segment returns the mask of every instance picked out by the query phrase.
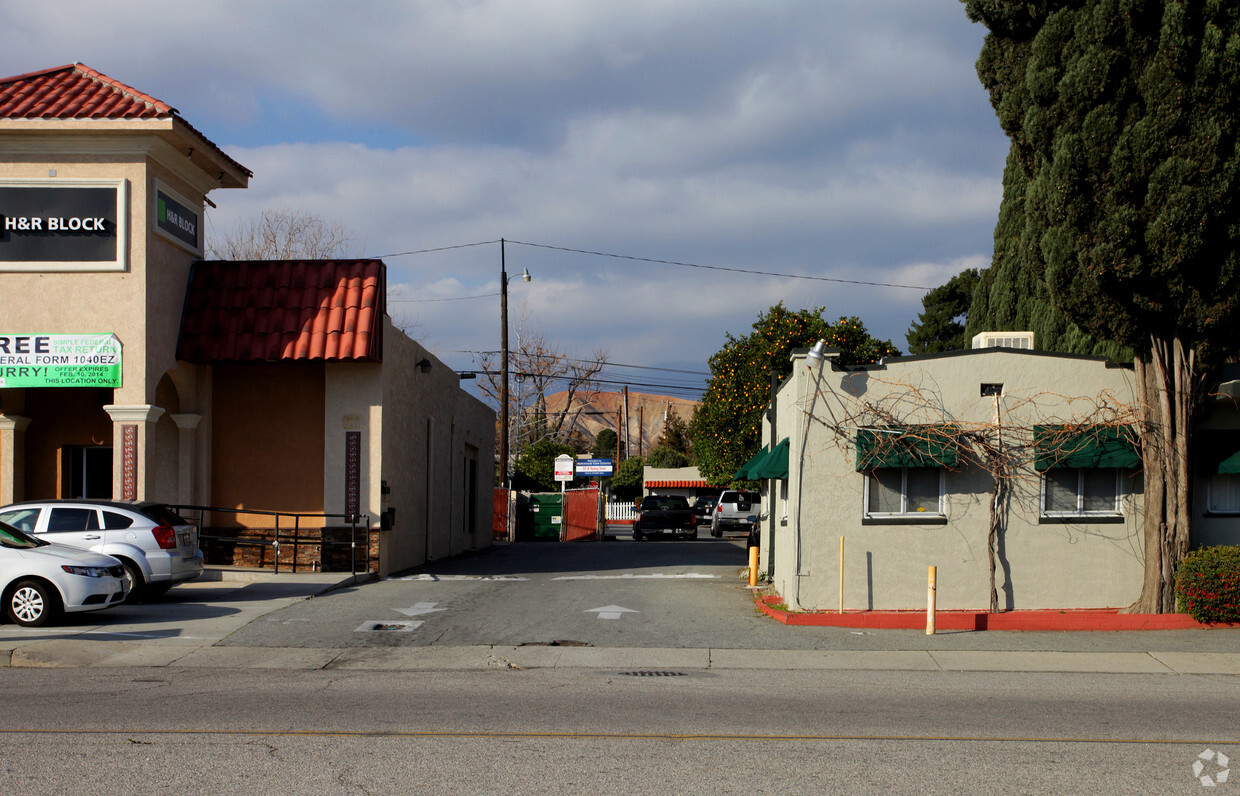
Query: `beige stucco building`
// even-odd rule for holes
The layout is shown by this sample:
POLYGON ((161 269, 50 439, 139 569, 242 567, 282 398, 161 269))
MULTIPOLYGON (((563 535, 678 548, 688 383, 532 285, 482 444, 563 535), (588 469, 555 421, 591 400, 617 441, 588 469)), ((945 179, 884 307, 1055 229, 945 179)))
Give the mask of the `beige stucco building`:
POLYGON ((936 566, 938 608, 985 610, 990 607, 992 552, 998 609, 1115 608, 1130 605, 1139 595, 1143 573, 1140 461, 1133 431, 1136 417, 1134 372, 1103 360, 1027 350, 992 348, 918 357, 903 357, 864 367, 839 367, 830 351, 820 365, 802 351, 794 355, 793 373, 779 388, 764 428, 764 442, 788 440, 788 478, 771 482, 764 508, 762 567, 772 575, 774 588, 796 609, 893 610, 925 608, 929 567, 936 566))
POLYGON ((213 191, 246 187, 251 174, 164 103, 79 64, 0 80, 0 503, 47 497, 110 497, 242 509, 363 516, 379 537, 378 568, 386 573, 490 543, 490 481, 495 413, 460 389, 458 375, 393 326, 385 311, 386 269, 381 261, 202 263, 205 208, 213 191))

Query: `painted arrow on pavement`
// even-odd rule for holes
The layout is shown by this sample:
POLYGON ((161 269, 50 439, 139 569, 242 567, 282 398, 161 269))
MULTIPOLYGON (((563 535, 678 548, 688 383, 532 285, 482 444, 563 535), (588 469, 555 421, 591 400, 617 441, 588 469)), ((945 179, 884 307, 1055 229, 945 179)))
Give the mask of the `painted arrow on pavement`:
POLYGON ((433 602, 420 602, 409 608, 397 608, 391 609, 410 617, 447 610, 436 608, 437 603, 433 602))
POLYGON ((640 613, 637 611, 614 605, 583 611, 588 613, 592 612, 597 613, 599 619, 620 619, 624 613, 640 613))

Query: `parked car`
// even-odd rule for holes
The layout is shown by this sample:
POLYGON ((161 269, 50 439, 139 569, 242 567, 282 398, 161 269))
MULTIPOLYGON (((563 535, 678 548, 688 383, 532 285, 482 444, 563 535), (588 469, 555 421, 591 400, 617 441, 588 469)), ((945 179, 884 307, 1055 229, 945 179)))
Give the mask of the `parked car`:
POLYGON ((685 496, 655 496, 651 495, 642 499, 633 528, 633 537, 635 541, 641 541, 652 534, 659 533, 670 533, 686 539, 693 539, 697 537, 697 528, 696 517, 685 496))
POLYGON ((20 625, 34 627, 55 620, 61 613, 98 610, 123 602, 127 595, 123 566, 117 559, 77 548, 47 542, 0 522, 0 589, 5 613, 10 620, 20 625))
POLYGON ((18 503, 0 508, 0 520, 43 540, 85 549, 111 556, 119 560, 123 566, 129 594, 135 599, 158 596, 177 583, 188 581, 201 575, 204 565, 196 526, 184 520, 166 505, 152 502, 69 500, 47 500, 18 503))
POLYGON ((718 495, 707 495, 697 497, 693 504, 693 509, 696 516, 698 524, 707 524, 711 522, 711 516, 718 501, 718 495))
POLYGON ((711 518, 711 535, 719 539, 723 534, 727 530, 749 532, 753 523, 749 516, 760 514, 760 494, 742 490, 725 490, 720 496, 711 518))

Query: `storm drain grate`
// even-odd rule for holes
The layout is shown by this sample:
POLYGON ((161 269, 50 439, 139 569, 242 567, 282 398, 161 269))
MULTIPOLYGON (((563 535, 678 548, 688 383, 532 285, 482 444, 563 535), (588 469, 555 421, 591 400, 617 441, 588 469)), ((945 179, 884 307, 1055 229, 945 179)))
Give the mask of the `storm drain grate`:
POLYGON ((358 626, 354 632, 410 632, 421 626, 424 622, 420 620, 370 620, 358 626))
POLYGON ((651 670, 640 670, 638 671, 621 672, 621 676, 648 677, 671 677, 688 676, 686 672, 667 671, 651 670))

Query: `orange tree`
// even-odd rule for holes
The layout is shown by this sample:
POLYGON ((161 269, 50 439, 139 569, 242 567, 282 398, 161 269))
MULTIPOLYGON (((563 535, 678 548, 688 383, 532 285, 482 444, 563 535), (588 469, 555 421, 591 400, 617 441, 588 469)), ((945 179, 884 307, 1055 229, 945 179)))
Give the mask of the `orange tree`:
POLYGON ((794 349, 811 347, 821 338, 828 346, 840 349, 839 363, 847 365, 873 362, 885 356, 899 355, 899 351, 888 341, 874 339, 856 317, 841 318, 832 324, 823 318, 824 307, 791 312, 781 302, 760 314, 748 335, 738 338, 728 334, 726 345, 709 359, 711 374, 706 391, 690 426, 699 471, 708 483, 723 485, 731 483, 736 472, 757 451, 760 444, 763 413, 769 401, 772 375, 781 380, 792 372, 791 353, 794 349))

